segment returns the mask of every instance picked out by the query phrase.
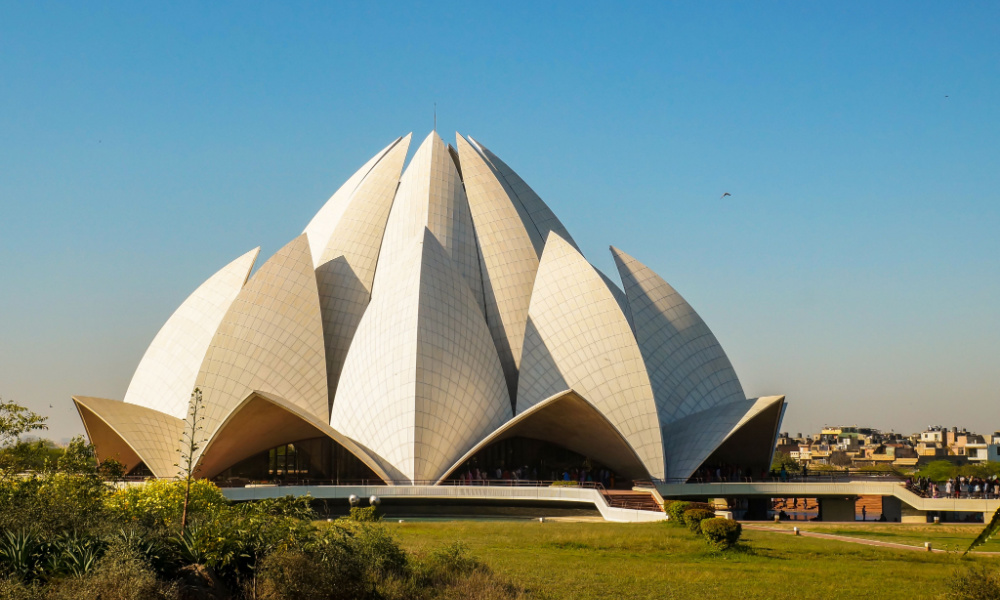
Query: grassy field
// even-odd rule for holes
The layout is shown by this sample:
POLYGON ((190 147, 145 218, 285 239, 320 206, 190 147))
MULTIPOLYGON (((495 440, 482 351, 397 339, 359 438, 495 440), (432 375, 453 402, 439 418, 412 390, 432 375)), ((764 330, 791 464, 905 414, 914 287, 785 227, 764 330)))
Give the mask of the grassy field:
MULTIPOLYGON (((964 551, 983 528, 983 524, 910 524, 814 523, 783 523, 773 526, 788 530, 797 525, 801 530, 890 542, 916 546, 921 546, 928 541, 936 548, 953 551, 964 551)), ((986 552, 1000 552, 1000 539, 992 539, 977 550, 986 552)))
POLYGON ((538 522, 481 522, 459 521, 388 523, 390 529, 407 549, 421 554, 458 540, 468 547, 471 554, 508 579, 527 588, 531 597, 557 599, 596 599, 731 598, 790 599, 846 597, 885 598, 945 598, 951 574, 975 561, 1000 569, 1000 559, 990 557, 962 560, 953 555, 885 549, 776 533, 744 531, 744 548, 726 553, 711 552, 700 538, 683 529, 660 523, 639 524, 538 522))

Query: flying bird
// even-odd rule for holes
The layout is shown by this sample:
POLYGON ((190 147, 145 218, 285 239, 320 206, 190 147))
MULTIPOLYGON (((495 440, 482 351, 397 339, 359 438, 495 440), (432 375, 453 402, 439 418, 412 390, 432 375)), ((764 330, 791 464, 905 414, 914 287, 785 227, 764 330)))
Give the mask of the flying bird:
POLYGON ((722 199, 728 196, 732 196, 731 195, 730 193, 726 192, 719 198, 722 199))

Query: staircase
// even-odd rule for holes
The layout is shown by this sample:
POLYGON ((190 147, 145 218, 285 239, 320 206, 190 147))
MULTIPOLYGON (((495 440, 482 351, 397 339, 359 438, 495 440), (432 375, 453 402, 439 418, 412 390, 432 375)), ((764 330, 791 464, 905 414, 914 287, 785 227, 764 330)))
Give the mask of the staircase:
POLYGON ((605 499, 609 506, 617 508, 621 508, 659 512, 663 512, 662 506, 659 504, 651 493, 643 491, 627 490, 604 490, 603 493, 605 499))

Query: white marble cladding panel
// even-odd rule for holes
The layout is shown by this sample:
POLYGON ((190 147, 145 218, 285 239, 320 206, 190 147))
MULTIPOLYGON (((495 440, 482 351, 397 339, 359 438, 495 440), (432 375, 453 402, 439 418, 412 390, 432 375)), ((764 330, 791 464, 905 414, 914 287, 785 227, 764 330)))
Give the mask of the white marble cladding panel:
POLYGON ((630 327, 618 303, 600 275, 577 250, 555 233, 550 233, 538 271, 532 295, 517 395, 517 414, 566 388, 572 389, 592 403, 625 437, 654 478, 662 478, 664 474, 663 447, 653 394, 638 347, 630 327))
POLYGON ((350 202, 352 196, 360 183, 374 166, 393 148, 399 143, 402 138, 398 138, 373 157, 359 169, 337 190, 319 210, 307 226, 304 231, 308 236, 310 247, 310 252, 315 266, 319 265, 323 257, 324 250, 328 243, 350 202))
POLYGON ((368 173, 354 191, 323 252, 323 257, 316 269, 316 277, 321 305, 326 352, 329 401, 333 402, 343 364, 360 320, 369 302, 378 258, 389 212, 392 206, 410 139, 408 135, 387 152, 383 157, 368 173))
POLYGON ((577 245, 566 229, 553 212, 516 172, 484 146, 470 136, 470 140, 487 160, 495 173, 504 183, 506 188, 510 190, 523 207, 537 231, 542 244, 538 248, 538 254, 541 254, 545 239, 550 231, 554 231, 574 247, 578 249, 577 245))
POLYGON ((451 259, 428 229, 423 242, 411 248, 408 257, 390 270, 386 286, 374 297, 348 355, 331 418, 331 426, 377 453, 412 480, 436 480, 467 450, 512 416, 503 372, 479 306, 451 259))
POLYGON ((628 254, 612 247, 611 251, 622 279, 633 319, 635 333, 647 367, 656 398, 661 420, 664 424, 719 405, 745 399, 745 394, 733 367, 718 341, 705 323, 679 293, 651 270, 628 254))
MULTIPOLYGON (((391 265, 415 243, 421 243, 425 227, 429 229, 446 251, 459 270, 480 308, 484 313, 482 281, 476 238, 467 198, 458 170, 445 144, 433 131, 421 144, 401 177, 399 186, 388 221, 379 257, 379 265, 391 265)), ((373 295, 377 295, 384 280, 379 268, 376 272, 373 295)))
POLYGON ((519 213, 518 202, 512 200, 488 165, 472 146, 458 135, 456 141, 481 256, 487 320, 512 396, 516 389, 528 309, 539 256, 524 217, 519 213))
POLYGON ((233 261, 202 284, 180 305, 159 331, 147 349, 134 374, 125 396, 126 403, 142 406, 179 418, 185 418, 191 394, 206 351, 225 314, 247 280, 259 250, 255 248, 233 261))
POLYGON ((319 298, 306 234, 302 234, 273 255, 250 280, 233 303, 222 322, 207 352, 196 383, 202 389, 205 408, 204 430, 210 435, 252 391, 258 390, 283 397, 325 423, 328 416, 327 379, 319 298))
POLYGON ((157 478, 169 478, 175 476, 178 470, 175 464, 179 463, 179 449, 185 423, 182 419, 142 406, 138 406, 115 400, 87 397, 74 397, 74 401, 88 409, 102 420, 129 445, 157 478))

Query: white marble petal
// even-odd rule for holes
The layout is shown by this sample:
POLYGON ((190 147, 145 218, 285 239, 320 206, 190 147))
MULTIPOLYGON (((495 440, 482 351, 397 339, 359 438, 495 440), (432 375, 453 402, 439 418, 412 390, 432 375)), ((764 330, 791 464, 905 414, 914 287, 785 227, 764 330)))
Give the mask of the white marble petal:
POLYGON ((134 374, 124 399, 126 403, 142 406, 179 418, 186 417, 189 400, 206 351, 221 321, 245 283, 259 252, 259 248, 255 248, 236 259, 199 286, 176 310, 159 331, 146 351, 134 374))

